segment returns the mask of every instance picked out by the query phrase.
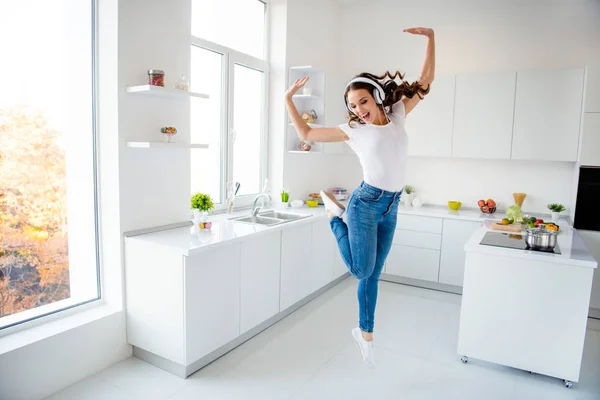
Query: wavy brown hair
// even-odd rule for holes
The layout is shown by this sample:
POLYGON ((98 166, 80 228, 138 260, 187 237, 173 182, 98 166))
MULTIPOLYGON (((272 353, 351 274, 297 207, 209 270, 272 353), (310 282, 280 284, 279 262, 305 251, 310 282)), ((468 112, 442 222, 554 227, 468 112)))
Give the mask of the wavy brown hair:
MULTIPOLYGON (((404 76, 398 70, 393 74, 388 71, 381 76, 377 76, 369 73, 362 73, 355 76, 354 78, 362 77, 371 79, 379 83, 382 87, 385 93, 385 98, 383 102, 383 106, 390 108, 388 114, 393 113, 393 104, 401 100, 403 96, 410 98, 416 95, 421 99, 430 92, 430 83, 426 89, 422 88, 418 81, 411 83, 404 81, 404 76), (396 83, 395 78, 400 78, 400 84, 396 83)), ((359 82, 353 82, 345 91, 344 96, 347 102, 348 91, 353 90, 366 89, 371 95, 375 87, 369 83, 359 82)), ((365 124, 360 118, 350 111, 348 116, 349 120, 348 122, 351 127, 354 123, 365 124)), ((384 111, 382 105, 378 105, 381 110, 384 111)))

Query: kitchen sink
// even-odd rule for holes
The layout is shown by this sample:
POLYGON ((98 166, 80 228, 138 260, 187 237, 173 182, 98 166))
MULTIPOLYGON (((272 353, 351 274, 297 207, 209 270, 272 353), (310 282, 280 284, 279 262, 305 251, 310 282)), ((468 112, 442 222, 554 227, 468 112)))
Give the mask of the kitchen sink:
POLYGON ((287 221, 292 221, 301 219, 309 217, 311 215, 305 215, 275 211, 270 211, 266 212, 257 214, 262 217, 264 217, 280 219, 287 221))
POLYGON ((274 225, 279 224, 285 222, 284 220, 276 218, 272 218, 260 216, 248 216, 239 218, 233 218, 234 221, 250 223, 269 226, 270 225, 274 225))
POLYGON ((234 221, 255 224, 269 226, 281 224, 309 217, 312 215, 306 215, 273 211, 267 211, 259 214, 255 216, 249 216, 232 218, 230 219, 234 221))

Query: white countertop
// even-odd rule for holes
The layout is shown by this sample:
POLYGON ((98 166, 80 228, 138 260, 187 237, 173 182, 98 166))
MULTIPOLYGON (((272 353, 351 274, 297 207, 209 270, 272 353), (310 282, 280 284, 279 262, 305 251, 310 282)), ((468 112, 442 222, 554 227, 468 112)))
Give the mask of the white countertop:
MULTIPOLYGON (((272 226, 267 226, 234 221, 229 219, 251 215, 249 210, 244 210, 228 214, 221 214, 209 215, 208 219, 212 224, 211 229, 199 230, 195 232, 193 226, 189 226, 128 237, 127 240, 140 240, 164 247, 169 247, 178 251, 183 255, 192 255, 205 250, 209 247, 213 248, 219 245, 232 243, 249 235, 259 235, 313 222, 319 219, 327 219, 327 213, 323 205, 312 209, 305 205, 300 208, 275 209, 289 213, 308 215, 307 218, 272 226)), ((273 210, 272 207, 258 212, 273 210)))
POLYGON ((453 219, 475 221, 498 220, 506 216, 504 212, 497 212, 493 214, 484 214, 478 209, 468 209, 462 208, 457 211, 450 210, 447 206, 428 205, 424 205, 420 207, 407 207, 401 204, 398 209, 398 214, 406 214, 433 217, 453 219))
POLYGON ((514 249, 479 244, 486 232, 490 231, 499 232, 490 228, 488 223, 484 223, 481 228, 476 231, 465 245, 465 251, 470 252, 516 258, 567 265, 593 268, 597 268, 597 262, 594 258, 575 229, 565 224, 560 224, 561 230, 557 237, 557 243, 562 254, 547 253, 537 251, 514 249))
MULTIPOLYGON (((280 211, 308 215, 310 217, 273 226, 258 225, 232 221, 231 218, 247 216, 251 213, 248 209, 235 212, 231 214, 218 214, 208 216, 212 224, 211 230, 201 230, 195 234, 193 226, 163 230, 158 232, 129 236, 126 240, 142 240, 156 245, 168 247, 177 251, 184 255, 191 255, 205 250, 208 246, 213 247, 241 239, 250 235, 259 235, 313 222, 319 219, 326 219, 328 214, 322 205, 315 208, 310 208, 305 205, 299 208, 276 209, 280 211)), ((487 221, 498 220, 504 217, 505 213, 497 212, 492 215, 482 213, 477 209, 462 209, 458 211, 449 210, 447 206, 424 205, 420 207, 406 207, 401 205, 398 210, 398 214, 405 214, 441 218, 475 221, 487 221)), ((559 241, 559 245, 564 254, 570 254, 570 247, 559 241)), ((509 249, 498 249, 504 252, 513 250, 509 249)), ((583 244, 577 235, 578 242, 583 244)), ((263 211, 273 210, 272 207, 263 211)), ((561 223, 561 228, 565 225, 561 223)), ((479 239, 476 244, 478 246, 479 239)))

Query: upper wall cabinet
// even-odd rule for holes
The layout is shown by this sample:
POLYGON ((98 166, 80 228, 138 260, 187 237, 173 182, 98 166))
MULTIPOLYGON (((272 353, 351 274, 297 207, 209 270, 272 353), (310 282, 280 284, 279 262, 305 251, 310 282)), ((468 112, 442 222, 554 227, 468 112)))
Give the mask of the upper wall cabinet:
POLYGON ((584 111, 587 113, 600 113, 600 65, 596 65, 586 68, 586 93, 584 107, 584 111))
POLYGON ((454 129, 452 139, 452 157, 502 159, 509 159, 511 154, 516 77, 516 73, 491 74, 473 74, 457 75, 454 118, 454 129))
MULTIPOLYGON (((409 138, 408 155, 415 156, 451 157, 452 135, 454 107, 455 75, 436 77, 432 85, 430 93, 412 110, 406 118, 405 127, 409 138)), ((415 78, 407 78, 407 82, 413 82, 415 78)))
POLYGON ((566 70, 538 71, 517 72, 514 125, 511 158, 516 159, 561 161, 576 161, 581 118, 584 70, 580 69, 566 70))
POLYGON ((583 122, 582 137, 580 160, 581 165, 592 166, 600 166, 600 113, 585 113, 583 122))

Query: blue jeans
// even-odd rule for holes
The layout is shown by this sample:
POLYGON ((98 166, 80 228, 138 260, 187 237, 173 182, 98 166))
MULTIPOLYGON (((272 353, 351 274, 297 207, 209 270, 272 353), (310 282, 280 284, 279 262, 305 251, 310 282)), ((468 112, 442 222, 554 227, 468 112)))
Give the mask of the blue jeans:
POLYGON ((337 240, 341 255, 351 274, 358 279, 359 327, 363 332, 373 332, 374 324, 374 317, 378 291, 378 281, 386 259, 391 247, 397 221, 397 211, 401 192, 391 192, 378 189, 363 182, 352 194, 347 206, 347 223, 335 215, 330 221, 330 226, 337 240))

